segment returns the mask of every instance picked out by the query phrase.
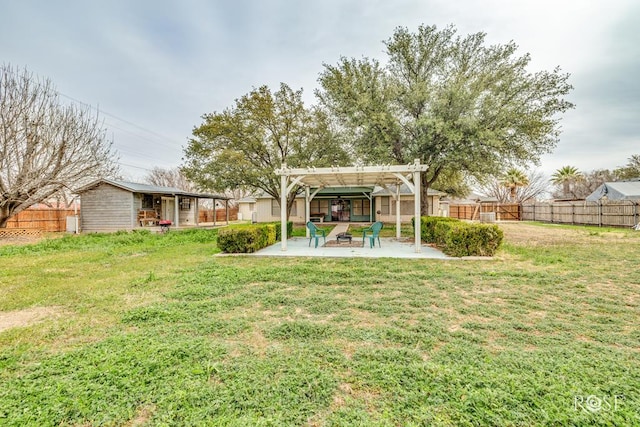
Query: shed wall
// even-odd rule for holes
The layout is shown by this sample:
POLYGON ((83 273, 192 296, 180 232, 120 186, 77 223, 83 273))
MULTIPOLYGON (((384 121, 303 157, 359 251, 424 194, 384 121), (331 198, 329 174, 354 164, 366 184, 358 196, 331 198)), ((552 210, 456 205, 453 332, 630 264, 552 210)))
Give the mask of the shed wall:
POLYGON ((81 231, 86 232, 92 232, 126 230, 130 230, 134 228, 135 222, 134 195, 130 192, 113 186, 106 183, 103 183, 81 194, 81 231))

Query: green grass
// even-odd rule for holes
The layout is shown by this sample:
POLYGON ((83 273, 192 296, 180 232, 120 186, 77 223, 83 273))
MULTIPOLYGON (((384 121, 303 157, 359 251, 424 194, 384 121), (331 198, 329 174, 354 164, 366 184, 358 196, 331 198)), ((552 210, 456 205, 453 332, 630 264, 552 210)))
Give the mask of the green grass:
POLYGON ((493 261, 443 261, 437 260, 216 257, 215 231, 72 236, 28 246, 0 246, 0 314, 36 307, 48 307, 52 314, 38 322, 0 331, 0 425, 19 426, 100 425, 279 425, 359 426, 434 425, 439 426, 640 425, 640 269, 640 233, 627 230, 504 224, 506 244, 493 261), (606 400, 602 407, 586 406, 587 395, 606 400))

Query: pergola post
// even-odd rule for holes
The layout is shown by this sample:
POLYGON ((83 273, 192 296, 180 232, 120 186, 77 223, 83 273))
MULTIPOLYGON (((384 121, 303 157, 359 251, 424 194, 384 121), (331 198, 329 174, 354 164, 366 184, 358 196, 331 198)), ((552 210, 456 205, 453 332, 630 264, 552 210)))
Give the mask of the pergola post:
POLYGON ((419 166, 420 164, 420 160, 415 158, 414 163, 417 167, 415 169, 413 173, 414 193, 414 230, 415 252, 420 254, 421 250, 421 174, 419 166))
POLYGON ((396 184, 396 239, 400 241, 401 234, 400 232, 401 226, 400 207, 401 209, 400 194, 400 184, 398 181, 396 184))
MULTIPOLYGON (((305 185, 305 224, 309 222, 310 220, 310 187, 307 185, 305 185)), ((309 238, 310 236, 310 231, 308 227, 306 227, 306 237, 309 238)))
MULTIPOLYGON (((281 176, 280 207, 281 207, 281 250, 286 252, 287 248, 287 215, 286 217, 287 210, 287 186, 288 176, 283 173, 281 176)), ((284 172, 286 167, 286 163, 282 163, 282 171, 284 172)))

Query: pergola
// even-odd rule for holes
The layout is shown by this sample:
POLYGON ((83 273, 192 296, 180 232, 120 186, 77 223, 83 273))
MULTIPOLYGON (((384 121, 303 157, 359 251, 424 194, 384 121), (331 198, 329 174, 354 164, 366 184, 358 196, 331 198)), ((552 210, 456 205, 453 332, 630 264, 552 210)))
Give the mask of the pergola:
MULTIPOLYGON (((305 190, 305 212, 306 222, 310 221, 310 202, 321 189, 331 187, 368 186, 380 186, 388 190, 388 185, 395 185, 396 191, 395 195, 390 191, 396 203, 396 237, 400 239, 400 184, 404 183, 414 195, 414 218, 420 218, 420 174, 427 170, 427 165, 421 165, 418 158, 412 163, 405 165, 391 165, 317 168, 313 167, 305 168, 288 168, 285 164, 274 172, 281 177, 281 198, 280 202, 281 214, 281 230, 282 234, 281 245, 283 251, 287 251, 287 196, 297 186, 303 186, 305 190)), ((420 221, 414 221, 415 252, 421 252, 421 244, 420 221)))

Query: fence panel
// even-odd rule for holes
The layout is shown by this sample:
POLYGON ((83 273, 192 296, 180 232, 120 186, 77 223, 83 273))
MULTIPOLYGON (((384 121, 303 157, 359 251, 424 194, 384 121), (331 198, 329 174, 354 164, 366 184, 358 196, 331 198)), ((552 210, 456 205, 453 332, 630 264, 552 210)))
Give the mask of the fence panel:
POLYGON ((504 221, 513 220, 520 220, 521 216, 521 207, 517 204, 512 204, 484 203, 479 205, 467 204, 463 204, 457 205, 453 204, 449 206, 449 217, 467 220, 475 220, 479 219, 479 213, 496 213, 496 219, 504 221))
MULTIPOLYGON (((199 223, 210 223, 214 222, 214 211, 211 209, 207 210, 199 210, 199 223)), ((226 221, 226 214, 225 209, 215 209, 215 222, 222 222, 226 221)), ((238 207, 229 207, 229 220, 233 221, 237 220, 238 214, 238 207)))
POLYGON ((35 229, 47 232, 59 232, 66 231, 66 216, 72 216, 75 214, 73 209, 27 209, 10 218, 7 222, 6 228, 11 229, 35 229))
POLYGON ((522 220, 528 220, 557 223, 621 227, 631 227, 640 222, 640 203, 632 201, 610 201, 598 202, 577 201, 571 202, 537 203, 522 206, 522 220))

